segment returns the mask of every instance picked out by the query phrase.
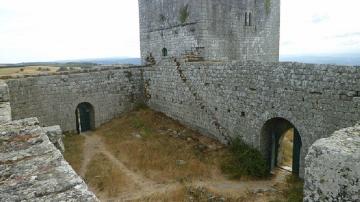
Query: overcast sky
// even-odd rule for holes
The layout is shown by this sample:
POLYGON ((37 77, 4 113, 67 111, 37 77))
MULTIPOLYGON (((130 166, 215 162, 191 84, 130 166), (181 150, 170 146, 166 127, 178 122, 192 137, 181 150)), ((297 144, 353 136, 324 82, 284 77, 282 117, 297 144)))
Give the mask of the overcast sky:
MULTIPOLYGON (((47 61, 67 59, 113 57, 111 56, 139 57, 140 53, 139 46, 138 9, 136 0, 0 0, 0 63, 32 61, 47 61)), ((281 25, 281 54, 320 54, 327 53, 360 52, 360 0, 281 0, 282 4, 281 25)))

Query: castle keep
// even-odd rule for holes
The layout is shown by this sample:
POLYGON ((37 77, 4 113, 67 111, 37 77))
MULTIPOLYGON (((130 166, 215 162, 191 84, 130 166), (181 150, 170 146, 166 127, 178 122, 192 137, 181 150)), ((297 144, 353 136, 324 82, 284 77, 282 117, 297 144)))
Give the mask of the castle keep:
POLYGON ((280 0, 161 0, 139 0, 140 20, 141 56, 144 62, 151 55, 157 61, 169 57, 179 57, 187 55, 192 58, 211 60, 254 60, 259 61, 274 62, 278 61, 279 53, 280 13, 280 0))

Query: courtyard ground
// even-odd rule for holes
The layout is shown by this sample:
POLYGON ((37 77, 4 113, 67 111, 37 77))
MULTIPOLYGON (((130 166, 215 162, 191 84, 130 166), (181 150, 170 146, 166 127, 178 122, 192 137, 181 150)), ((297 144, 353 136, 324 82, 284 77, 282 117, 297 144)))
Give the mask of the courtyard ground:
POLYGON ((67 135, 64 141, 66 148, 65 157, 73 167, 85 180, 101 201, 288 201, 291 194, 298 194, 298 190, 302 183, 295 180, 289 181, 288 172, 279 169, 272 178, 265 180, 259 180, 247 178, 236 180, 230 180, 221 173, 220 166, 223 160, 230 154, 226 147, 214 140, 185 127, 162 114, 148 109, 141 109, 129 113, 102 126, 95 131, 79 135, 67 135), (294 187, 294 191, 289 189, 294 187))

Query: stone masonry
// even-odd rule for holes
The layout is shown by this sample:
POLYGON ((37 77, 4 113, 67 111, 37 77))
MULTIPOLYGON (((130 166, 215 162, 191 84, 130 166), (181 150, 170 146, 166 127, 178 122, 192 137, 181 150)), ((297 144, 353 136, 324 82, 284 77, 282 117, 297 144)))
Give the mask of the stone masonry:
POLYGON ((319 201, 329 202, 332 201, 360 201, 360 125, 356 125, 355 127, 348 128, 337 131, 330 137, 318 140, 310 147, 308 155, 306 157, 305 182, 304 192, 305 194, 304 201, 308 202, 319 201))
POLYGON ((90 103, 94 110, 95 128, 134 108, 137 104, 145 102, 152 109, 160 111, 201 132, 228 144, 233 138, 238 137, 257 148, 266 156, 269 149, 269 135, 265 131, 264 127, 269 120, 280 118, 287 121, 297 129, 301 138, 300 169, 300 177, 304 177, 305 167, 305 155, 309 152, 306 160, 305 201, 359 201, 359 126, 338 131, 331 137, 323 140, 336 130, 354 125, 360 118, 360 67, 290 63, 279 63, 280 0, 139 0, 140 20, 141 56, 144 64, 151 53, 156 62, 149 66, 115 66, 37 76, 2 77, 7 81, 0 81, 0 201, 47 201, 51 200, 80 201, 97 201, 96 197, 88 190, 84 182, 71 168, 61 155, 63 149, 61 129, 65 131, 76 131, 76 119, 75 110, 80 103, 90 103), (197 62, 188 62, 188 53, 202 58, 197 62), (55 125, 59 126, 43 128, 55 125))
POLYGON ((173 0, 139 0, 140 26, 141 56, 144 63, 147 56, 152 55, 157 62, 166 57, 178 57, 190 53, 197 54, 206 60, 251 60, 276 62, 279 58, 280 18, 280 0, 173 0), (163 48, 167 48, 167 56, 162 55, 163 48))
POLYGON ((264 154, 268 147, 266 134, 262 134, 262 130, 265 123, 272 118, 284 118, 294 125, 300 134, 302 143, 300 163, 300 176, 304 175, 304 160, 309 147, 318 139, 326 137, 334 131, 353 125, 360 119, 360 68, 345 66, 304 64, 298 63, 273 63, 226 61, 222 62, 187 62, 164 59, 154 66, 142 67, 116 68, 91 72, 86 72, 13 79, 5 81, 9 85, 12 114, 15 120, 30 117, 39 117, 40 124, 44 126, 60 125, 63 131, 71 131, 76 129, 75 112, 76 106, 82 102, 89 102, 95 107, 96 127, 133 108, 136 104, 145 101, 152 109, 163 112, 189 126, 213 137, 225 143, 237 136, 241 136, 245 141, 260 149, 264 154))
POLYGON ((46 134, 45 130, 39 126, 39 123, 35 117, 27 119, 9 122, 0 125, 0 202, 20 201, 98 201, 95 195, 89 191, 85 182, 81 179, 64 159, 61 153, 50 141, 46 134))
POLYGON ((58 126, 43 127, 44 130, 50 141, 51 142, 53 143, 55 147, 61 151, 63 153, 65 151, 65 147, 62 140, 63 136, 62 130, 61 130, 60 126, 56 125, 58 126))
MULTIPOLYGON (((360 82, 360 67, 291 63, 273 63, 228 61, 218 62, 207 61, 203 62, 187 62, 171 59, 165 59, 153 66, 103 69, 84 72, 64 73, 58 75, 36 76, 21 78, 11 78, 5 82, 9 85, 9 91, 3 82, 0 100, 4 103, 11 103, 13 118, 20 119, 27 117, 40 117, 40 125, 51 126, 57 123, 66 131, 75 130, 75 109, 78 104, 85 101, 93 104, 95 111, 95 118, 97 126, 133 108, 136 103, 146 102, 152 109, 160 111, 185 124, 225 143, 235 137, 240 136, 248 143, 253 145, 263 151, 268 147, 262 129, 265 123, 272 118, 284 118, 293 124, 300 133, 302 143, 300 165, 300 177, 304 176, 304 160, 310 146, 318 139, 327 137, 335 131, 355 124, 360 118, 360 82), (11 92, 9 97, 6 92, 11 92)), ((9 110, 6 117, 10 121, 9 110)), ((45 129, 39 129, 46 134, 45 129)))
POLYGON ((248 143, 255 146, 264 152, 271 146, 266 144, 267 134, 262 134, 263 127, 267 121, 273 118, 284 118, 293 124, 300 134, 302 143, 300 163, 300 176, 304 175, 304 160, 310 146, 318 139, 326 137, 336 130, 353 125, 360 119, 360 68, 347 66, 319 65, 295 63, 228 62, 197 62, 189 63, 170 60, 163 60, 159 64, 145 69, 144 78, 147 101, 150 107, 180 121, 185 124, 225 142, 237 136, 241 137, 248 143))
MULTIPOLYGON (((75 172, 62 156, 61 151, 65 151, 62 141, 62 133, 59 126, 55 126, 44 128, 40 127, 37 118, 29 118, 15 121, 11 121, 11 117, 10 106, 2 109, 7 116, 0 121, 0 202, 18 201, 98 201, 95 195, 89 191, 84 181, 75 172)), ((0 96, 1 101, 9 101, 9 92, 6 84, 1 80, 0 96)))
POLYGON ((14 120, 37 116, 42 126, 46 126, 59 125, 63 131, 76 131, 76 119, 75 112, 77 105, 83 102, 88 102, 93 106, 95 113, 95 127, 107 122, 123 113, 132 109, 141 98, 142 92, 141 88, 142 86, 142 72, 141 67, 114 67, 108 68, 102 67, 102 69, 85 70, 72 73, 59 73, 54 75, 38 76, 31 76, 23 78, 9 78, 6 82, 9 87, 11 104, 12 115, 14 120))

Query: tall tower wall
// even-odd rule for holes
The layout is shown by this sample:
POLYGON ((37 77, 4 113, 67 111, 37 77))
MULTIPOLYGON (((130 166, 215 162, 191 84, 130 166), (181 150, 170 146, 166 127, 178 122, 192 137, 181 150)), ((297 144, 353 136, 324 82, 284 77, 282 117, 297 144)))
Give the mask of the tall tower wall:
POLYGON ((186 53, 195 53, 207 60, 246 60, 269 61, 278 61, 279 55, 280 19, 280 0, 139 0, 140 18, 141 54, 143 61, 151 54, 157 62, 165 57, 180 57, 186 53))

